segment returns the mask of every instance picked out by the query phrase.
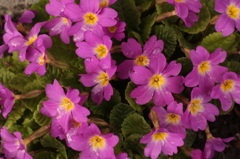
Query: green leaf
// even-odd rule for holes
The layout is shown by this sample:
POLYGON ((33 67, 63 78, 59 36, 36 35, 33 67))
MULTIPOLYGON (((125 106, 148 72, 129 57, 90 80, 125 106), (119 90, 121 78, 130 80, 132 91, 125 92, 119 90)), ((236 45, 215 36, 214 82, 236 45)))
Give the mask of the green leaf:
POLYGON ((240 66, 240 62, 234 61, 229 61, 225 60, 221 65, 222 66, 228 67, 230 73, 231 71, 237 73, 235 74, 240 74, 240 68, 239 70, 240 66))
POLYGON ((50 135, 48 134, 46 134, 41 140, 41 144, 45 147, 50 148, 54 148, 56 149, 58 153, 56 158, 59 159, 67 159, 67 155, 65 146, 59 141, 50 135))
POLYGON ((186 75, 192 71, 193 67, 193 65, 191 61, 188 57, 182 57, 177 59, 177 63, 181 63, 182 67, 180 74, 182 75, 186 75))
POLYGON ((92 102, 90 99, 83 104, 86 105, 93 113, 93 114, 97 115, 106 116, 108 117, 111 111, 114 106, 115 105, 121 102, 121 98, 119 93, 115 88, 114 91, 113 95, 110 100, 111 101, 105 101, 104 99, 100 105, 96 105, 96 103, 92 102))
POLYGON ((25 99, 21 100, 21 101, 27 109, 31 110, 32 112, 36 111, 37 107, 37 106, 42 98, 45 97, 44 93, 42 93, 42 94, 34 98, 29 99, 25 99))
POLYGON ((209 9, 208 8, 205 4, 206 3, 201 3, 203 4, 203 8, 202 6, 200 13, 198 14, 198 18, 199 18, 197 22, 196 21, 194 26, 193 24, 189 29, 185 24, 180 25, 179 27, 181 30, 190 34, 196 34, 205 30, 210 21, 211 16, 210 13, 209 9))
POLYGON ((194 142, 197 136, 196 132, 190 129, 186 129, 186 134, 187 132, 186 138, 184 140, 184 145, 185 147, 189 147, 190 148, 194 142))
POLYGON ((68 63, 76 58, 78 58, 78 57, 75 52, 75 50, 78 48, 74 45, 76 44, 72 41, 71 40, 70 44, 66 44, 63 42, 62 41, 59 36, 54 36, 52 37, 51 37, 53 42, 53 46, 50 48, 48 50, 54 58, 58 61, 64 62, 68 63))
POLYGON ((25 109, 24 105, 19 101, 16 101, 13 107, 13 108, 9 114, 8 113, 7 119, 4 125, 7 129, 8 129, 22 117, 24 113, 25 109))
POLYGON ((35 111, 34 112, 33 117, 36 123, 37 123, 41 126, 47 125, 51 123, 51 118, 44 115, 40 112, 40 108, 43 107, 42 102, 42 101, 46 101, 47 97, 46 97, 42 99, 37 106, 37 110, 35 111))
POLYGON ((186 33, 181 32, 177 26, 175 25, 171 25, 171 26, 174 30, 176 34, 177 38, 178 41, 180 46, 190 49, 195 49, 198 44, 199 43, 191 43, 185 38, 185 34, 188 34, 186 33))
POLYGON ((154 1, 152 0, 135 0, 135 2, 137 6, 138 9, 141 13, 149 9, 151 5, 154 1))
POLYGON ((42 151, 38 153, 33 156, 34 158, 35 159, 44 159, 42 158, 47 159, 55 159, 56 157, 53 152, 47 151, 42 151))
POLYGON ((145 144, 144 146, 144 144, 140 144, 140 142, 139 142, 142 137, 142 135, 138 134, 132 134, 126 138, 124 144, 124 148, 127 149, 131 150, 133 154, 137 154, 136 153, 140 155, 139 157, 141 156, 142 158, 146 158, 143 153, 144 151, 145 144))
POLYGON ((149 14, 145 17, 142 19, 140 26, 139 26, 141 31, 140 36, 141 34, 142 39, 144 42, 145 43, 149 38, 149 36, 151 32, 152 26, 154 25, 156 16, 156 12, 152 14, 149 14))
POLYGON ((17 131, 21 133, 22 135, 22 137, 23 139, 28 137, 29 136, 33 133, 33 131, 30 127, 26 127, 21 125, 15 124, 14 124, 9 128, 9 132, 11 132, 12 133, 17 131))
POLYGON ((135 99, 130 97, 130 94, 135 87, 136 87, 134 83, 130 81, 127 86, 125 92, 125 97, 131 107, 140 112, 142 112, 142 111, 144 108, 145 107, 137 104, 136 105, 135 99))
POLYGON ((126 30, 135 30, 135 31, 139 30, 138 24, 139 26, 140 22, 140 14, 137 9, 137 7, 134 0, 117 0, 112 6, 111 4, 111 8, 115 9, 118 13, 120 20, 126 22, 126 30))
POLYGON ((5 68, 3 66, 1 69, 0 67, 0 72, 3 72, 1 73, 0 74, 0 80, 2 84, 6 87, 10 89, 9 82, 9 81, 16 75, 5 68))
POLYGON ((177 43, 177 36, 174 31, 174 29, 168 26, 159 25, 155 25, 157 26, 153 27, 152 34, 157 36, 157 38, 163 40, 164 44, 164 48, 163 53, 166 57, 167 58, 168 58, 172 55, 175 50, 177 43))
POLYGON ((121 126, 122 126, 122 134, 126 137, 132 134, 139 134, 144 135, 150 132, 151 131, 151 127, 150 126, 145 120, 142 116, 136 113, 132 114, 129 115, 129 116, 125 118, 121 126))
POLYGON ((128 38, 133 38, 137 39, 137 40, 142 46, 144 44, 140 34, 134 31, 130 31, 132 32, 129 32, 128 38))
POLYGON ((230 35, 231 36, 223 37, 221 32, 216 32, 211 34, 210 34, 206 37, 205 37, 201 43, 201 47, 202 46, 207 49, 210 53, 214 51, 218 48, 221 47, 223 51, 224 50, 228 52, 231 51, 235 51, 239 42, 235 40, 239 40, 239 36, 235 33, 230 35))
POLYGON ((115 106, 114 107, 111 112, 110 117, 110 124, 118 130, 122 129, 121 128, 121 125, 124 119, 129 115, 136 112, 135 111, 133 108, 126 104, 120 103, 115 106))
POLYGON ((34 23, 46 21, 48 21, 50 17, 50 15, 46 12, 45 7, 46 4, 49 3, 49 0, 41 0, 37 3, 35 3, 29 8, 32 10, 38 11, 37 12, 37 14, 35 18, 34 19, 34 23))
MULTIPOLYGON (((164 13, 169 12, 175 10, 174 6, 172 4, 166 3, 162 3, 164 4, 156 4, 155 7, 156 5, 157 14, 160 15, 164 13)), ((168 25, 175 24, 179 18, 180 17, 174 16, 172 16, 168 18, 161 21, 163 24, 168 25)))

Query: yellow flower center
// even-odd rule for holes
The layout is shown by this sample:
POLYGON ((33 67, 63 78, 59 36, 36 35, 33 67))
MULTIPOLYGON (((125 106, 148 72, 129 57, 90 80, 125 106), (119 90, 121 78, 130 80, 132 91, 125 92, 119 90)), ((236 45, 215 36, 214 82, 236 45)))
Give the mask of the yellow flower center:
POLYGON ((98 19, 97 15, 93 13, 90 12, 90 13, 85 14, 84 16, 85 24, 94 25, 97 23, 98 19))
POLYGON ((166 82, 164 77, 162 75, 157 74, 153 75, 150 79, 150 83, 149 81, 150 87, 158 88, 156 89, 158 89, 162 87, 166 82))
POLYGON ((234 87, 234 83, 236 83, 232 80, 225 80, 223 84, 221 84, 221 88, 224 92, 232 90, 234 87))
POLYGON ((149 58, 148 60, 147 56, 143 55, 141 55, 137 57, 135 61, 135 64, 138 65, 143 66, 147 66, 149 63, 149 58))
POLYGON ((69 111, 73 109, 74 107, 74 103, 71 102, 71 100, 65 97, 62 98, 62 103, 60 105, 66 109, 66 111, 69 111))
POLYGON ((38 57, 38 63, 39 65, 43 65, 45 61, 44 56, 43 54, 42 56, 38 57))
POLYGON ((100 3, 100 7, 99 8, 107 7, 109 5, 109 1, 107 0, 102 0, 100 3))
POLYGON ((98 59, 102 59, 102 58, 106 57, 106 56, 108 52, 108 50, 106 46, 101 44, 99 44, 95 49, 95 51, 97 55, 98 59))
POLYGON ((166 116, 167 122, 175 124, 179 122, 180 120, 180 116, 176 114, 171 113, 166 116))
POLYGON ((33 36, 35 37, 31 37, 28 41, 29 42, 24 43, 29 46, 30 45, 37 39, 37 36, 33 36))
POLYGON ((210 64, 209 63, 211 62, 207 61, 206 61, 202 62, 202 63, 198 65, 198 72, 202 74, 204 74, 208 71, 210 70, 210 64))
POLYGON ((228 16, 232 18, 233 19, 238 19, 239 17, 239 13, 240 9, 235 6, 235 4, 232 4, 227 7, 227 12, 228 16))
POLYGON ((193 99, 190 104, 189 108, 188 109, 191 113, 191 114, 195 115, 203 109, 202 105, 201 104, 201 100, 199 99, 193 99))
POLYGON ((156 133, 152 135, 154 141, 165 140, 168 135, 167 133, 156 133))
POLYGON ((69 24, 68 19, 66 18, 62 18, 62 21, 66 23, 67 24, 69 24))
POLYGON ((115 26, 110 26, 112 27, 108 27, 108 31, 111 33, 115 33, 117 29, 117 27, 115 26))
POLYGON ((98 80, 103 88, 105 86, 108 84, 109 80, 108 74, 104 72, 100 72, 100 74, 97 79, 98 79, 98 80))
POLYGON ((176 0, 174 1, 179 3, 180 2, 184 2, 186 0, 176 0))
POLYGON ((95 149, 104 148, 106 143, 105 144, 105 139, 97 135, 95 137, 94 135, 91 139, 90 137, 90 140, 89 140, 93 149, 95 149))

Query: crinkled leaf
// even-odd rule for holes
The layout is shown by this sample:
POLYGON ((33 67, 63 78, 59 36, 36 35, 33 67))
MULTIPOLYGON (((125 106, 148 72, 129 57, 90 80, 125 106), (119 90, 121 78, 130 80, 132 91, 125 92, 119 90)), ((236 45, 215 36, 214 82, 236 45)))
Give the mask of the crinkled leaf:
POLYGON ((8 115, 5 123, 4 126, 8 129, 22 117, 24 113, 25 109, 24 105, 19 101, 16 101, 14 105, 12 110, 11 111, 8 115))
POLYGON ((186 138, 184 140, 184 145, 185 147, 189 147, 190 148, 194 142, 197 136, 196 132, 190 129, 187 129, 186 131, 187 133, 186 138))
POLYGON ((120 103, 116 105, 115 105, 110 114, 110 124, 118 130, 122 129, 121 128, 121 125, 124 119, 129 115, 135 112, 135 110, 133 108, 126 104, 120 103))
POLYGON ((203 6, 201 9, 200 13, 198 14, 198 18, 199 18, 197 22, 196 21, 194 26, 193 24, 189 29, 184 23, 178 27, 181 29, 181 30, 190 34, 196 34, 205 30, 210 21, 211 15, 209 10, 207 6, 203 3, 202 2, 203 6))
POLYGON ((130 81, 127 86, 125 92, 125 97, 131 107, 132 107, 136 110, 140 112, 142 112, 144 108, 145 107, 137 104, 135 99, 130 97, 130 94, 135 87, 136 89, 136 87, 134 83, 130 81))
POLYGON ((121 131, 122 129, 122 134, 126 137, 132 134, 137 134, 144 135, 150 132, 151 131, 151 127, 150 126, 145 120, 142 116, 136 113, 132 114, 129 115, 129 116, 125 118, 121 126, 122 127, 121 131))
POLYGON ((180 74, 182 75, 186 75, 192 71, 193 67, 193 65, 191 61, 188 57, 182 57, 177 59, 177 63, 181 63, 182 67, 180 74))
MULTIPOLYGON (((160 15, 167 12, 170 12, 176 9, 174 7, 172 4, 166 3, 162 3, 164 4, 157 4, 155 5, 157 10, 157 14, 160 15)), ((162 23, 166 25, 170 25, 176 23, 179 18, 176 16, 172 16, 170 17, 165 19, 161 21, 162 23)))
POLYGON ((158 36, 156 37, 160 40, 163 40, 164 44, 164 48, 163 53, 166 57, 167 58, 168 58, 172 55, 175 50, 177 43, 177 36, 175 32, 174 33, 174 29, 168 26, 159 25, 155 25, 157 26, 153 27, 152 34, 158 36))
POLYGON ((123 145, 123 135, 118 133, 114 135, 118 135, 119 140, 116 146, 114 146, 114 153, 117 154, 118 154, 118 151, 119 153, 122 149, 123 145))
POLYGON ((55 156, 54 153, 50 151, 42 151, 38 153, 33 156, 34 158, 35 159, 44 159, 42 158, 47 159, 55 159, 56 158, 56 154, 55 156))
POLYGON ((40 127, 39 126, 35 121, 33 118, 25 118, 22 124, 24 127, 30 127, 34 130, 36 130, 40 127))
POLYGON ((140 34, 134 31, 130 31, 132 32, 129 32, 128 38, 133 38, 137 39, 137 40, 142 46, 144 44, 140 34))
POLYGON ((33 117, 36 123, 37 123, 41 126, 47 125, 51 123, 51 118, 44 115, 40 112, 40 108, 43 107, 42 102, 42 101, 46 101, 47 99, 47 97, 46 97, 41 100, 40 101, 37 106, 37 110, 35 111, 34 112, 33 117))
POLYGON ((182 151, 178 151, 178 153, 173 155, 172 158, 177 159, 191 159, 191 157, 186 156, 182 151))
POLYGON ((239 40, 239 35, 236 34, 236 33, 229 35, 231 36, 223 37, 221 32, 216 32, 211 34, 210 34, 206 37, 205 37, 201 43, 201 47, 202 46, 208 50, 209 52, 213 52, 214 51, 218 48, 221 47, 223 51, 224 50, 229 52, 230 51, 235 51, 239 42, 235 40, 239 40))
POLYGON ((151 32, 152 26, 154 25, 156 16, 156 12, 152 13, 154 14, 150 14, 143 18, 142 19, 140 26, 139 26, 141 31, 140 34, 144 43, 145 42, 149 39, 149 36, 151 32))
POLYGON ((64 62, 68 63, 78 57, 75 52, 75 50, 78 48, 74 45, 76 44, 72 41, 71 40, 70 44, 66 44, 60 40, 59 36, 52 36, 54 37, 50 37, 52 38, 53 46, 50 48, 48 50, 54 58, 58 61, 64 62))
POLYGON ((111 111, 114 106, 115 105, 121 102, 121 98, 119 93, 115 88, 114 91, 113 95, 110 100, 111 101, 105 101, 104 99, 100 105, 96 105, 96 103, 92 102, 90 99, 86 101, 84 105, 86 105, 93 113, 93 114, 105 116, 109 116, 109 115, 111 111))
POLYGON ((177 26, 175 25, 171 25, 171 26, 174 30, 176 34, 177 38, 178 41, 180 46, 190 49, 195 49, 198 44, 199 43, 194 42, 196 43, 192 43, 188 41, 185 37, 185 33, 186 34, 188 33, 181 32, 177 26))
POLYGON ((224 62, 220 65, 227 67, 228 67, 229 71, 235 72, 236 74, 240 74, 240 62, 234 61, 229 61, 225 60, 225 62, 224 62))
POLYGON ((146 158, 143 153, 144 151, 145 144, 144 146, 144 144, 140 144, 140 142, 139 142, 142 137, 142 135, 138 134, 132 134, 126 138, 124 144, 124 148, 127 149, 131 150, 133 154, 137 154, 136 153, 140 155, 142 158, 146 158))
POLYGON ((112 6, 111 4, 111 8, 115 9, 118 13, 118 18, 119 16, 120 20, 126 22, 126 30, 139 30, 138 24, 139 26, 140 22, 140 14, 137 9, 137 7, 134 0, 117 0, 112 6))
POLYGON ((3 67, 1 69, 0 67, 0 72, 3 72, 1 73, 0 74, 0 81, 5 87, 10 88, 9 83, 9 82, 15 75, 15 74, 3 67))
POLYGON ((45 97, 45 94, 43 93, 38 96, 34 98, 28 99, 22 99, 21 101, 27 109, 31 110, 33 113, 37 108, 37 106, 42 98, 45 97))
POLYGON ((33 131, 30 127, 26 127, 21 125, 15 124, 14 124, 9 128, 9 132, 13 133, 14 132, 18 131, 19 132, 22 134, 22 138, 24 139, 31 135, 33 132, 33 131))
POLYGON ((67 155, 65 146, 59 141, 50 135, 48 134, 47 134, 41 139, 41 143, 44 147, 49 148, 55 148, 57 153, 57 157, 55 158, 60 159, 67 159, 67 155))
POLYGON ((33 4, 30 8, 32 10, 34 10, 38 12, 38 13, 34 19, 35 24, 37 22, 41 22, 49 20, 50 16, 46 11, 45 9, 45 5, 50 2, 48 1, 50 0, 42 0, 37 3, 33 4))
POLYGON ((151 4, 155 1, 151 0, 135 0, 135 2, 139 11, 142 13, 143 12, 150 8, 151 4))

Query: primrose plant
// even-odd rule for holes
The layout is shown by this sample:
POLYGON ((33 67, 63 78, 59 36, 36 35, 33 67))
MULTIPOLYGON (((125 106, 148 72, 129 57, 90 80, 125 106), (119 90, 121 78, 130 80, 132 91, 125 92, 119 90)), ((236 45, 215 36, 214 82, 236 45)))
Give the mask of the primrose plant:
POLYGON ((3 42, 0 46, 0 61, 1 69, 0 82, 1 127, 0 131, 1 143, 1 157, 20 159, 43 158, 41 157, 68 159, 120 159, 141 158, 162 159, 170 157, 177 158, 209 159, 214 156, 215 151, 221 152, 234 141, 233 133, 228 136, 213 136, 209 122, 215 122, 218 116, 227 114, 240 103, 240 61, 239 50, 240 4, 239 0, 95 0, 41 0, 31 6, 30 10, 26 10, 17 21, 13 21, 11 16, 5 15, 3 42), (206 138, 205 146, 198 147, 193 143, 198 139, 197 134, 205 130, 206 138))

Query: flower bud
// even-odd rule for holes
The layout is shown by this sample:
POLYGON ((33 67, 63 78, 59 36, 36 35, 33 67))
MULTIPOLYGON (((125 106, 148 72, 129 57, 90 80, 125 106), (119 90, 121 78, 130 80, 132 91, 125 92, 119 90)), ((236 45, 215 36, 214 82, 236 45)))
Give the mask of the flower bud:
POLYGON ((102 119, 98 118, 90 117, 89 119, 88 117, 88 121, 89 125, 91 123, 93 123, 99 126, 108 126, 108 123, 102 119))
POLYGON ((15 95, 15 100, 21 99, 25 99, 34 98, 38 96, 43 92, 45 91, 43 90, 34 90, 32 91, 31 91, 27 93, 19 95, 15 95))

